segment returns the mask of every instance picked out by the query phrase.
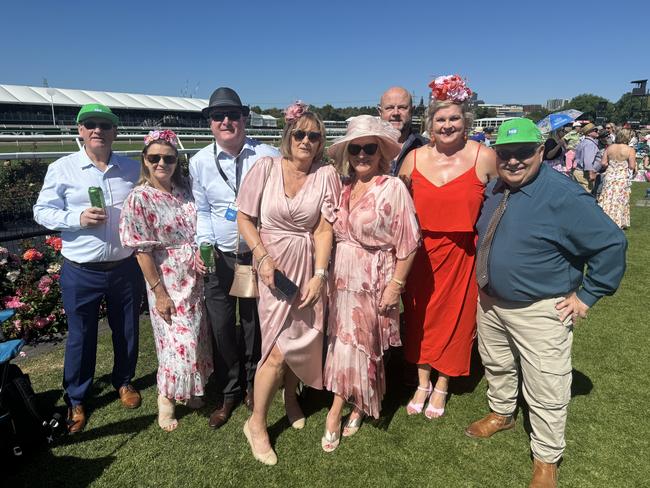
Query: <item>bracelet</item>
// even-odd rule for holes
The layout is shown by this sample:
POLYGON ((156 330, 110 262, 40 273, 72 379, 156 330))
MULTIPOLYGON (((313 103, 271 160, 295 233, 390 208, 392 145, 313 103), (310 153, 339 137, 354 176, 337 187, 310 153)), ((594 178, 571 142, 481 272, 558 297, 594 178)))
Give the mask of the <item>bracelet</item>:
POLYGON ((391 277, 391 281, 397 284, 400 288, 400 289, 404 289, 406 283, 403 281, 393 277, 392 279, 391 277))
POLYGON ((251 248, 251 253, 253 253, 257 247, 261 245, 262 243, 261 239, 256 245, 251 248))
POLYGON ((153 291, 161 282, 161 281, 159 278, 154 285, 150 285, 150 289, 153 291))
POLYGON ((258 262, 257 267, 257 268, 258 273, 260 269, 262 264, 266 259, 270 257, 270 256, 268 253, 263 256, 262 256, 258 262))
POLYGON ((326 281, 327 281, 328 274, 326 269, 322 268, 320 268, 315 270, 314 275, 315 277, 319 277, 321 280, 326 281))

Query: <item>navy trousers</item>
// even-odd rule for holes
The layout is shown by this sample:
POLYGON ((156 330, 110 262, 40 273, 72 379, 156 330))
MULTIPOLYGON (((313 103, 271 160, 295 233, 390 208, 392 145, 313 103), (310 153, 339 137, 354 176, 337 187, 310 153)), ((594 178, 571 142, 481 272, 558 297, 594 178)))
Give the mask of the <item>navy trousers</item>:
POLYGON ((139 314, 144 285, 143 277, 135 257, 131 257, 115 268, 105 271, 98 271, 80 268, 66 261, 63 265, 60 280, 64 307, 68 324, 68 335, 65 352, 63 385, 69 404, 74 405, 83 403, 91 387, 95 370, 99 311, 102 299, 106 300, 108 322, 111 329, 114 355, 114 363, 112 373, 112 385, 117 389, 131 382, 135 374, 139 342, 139 314))

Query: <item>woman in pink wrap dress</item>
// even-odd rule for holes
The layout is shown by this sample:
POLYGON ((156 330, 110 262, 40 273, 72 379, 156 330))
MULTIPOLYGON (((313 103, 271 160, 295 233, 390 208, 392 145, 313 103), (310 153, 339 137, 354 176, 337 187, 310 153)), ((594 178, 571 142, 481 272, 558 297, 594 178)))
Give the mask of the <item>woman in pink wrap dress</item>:
POLYGON ((334 167, 321 163, 325 139, 325 127, 316 115, 305 111, 306 105, 298 102, 287 110, 287 120, 281 145, 282 159, 263 158, 256 163, 244 180, 238 200, 238 224, 242 235, 253 252, 258 270, 259 299, 258 307, 262 337, 262 352, 255 379, 253 414, 243 427, 254 457, 265 464, 276 465, 277 457, 270 444, 267 429, 268 409, 279 386, 284 383, 286 413, 292 426, 299 429, 304 426, 304 416, 297 401, 296 390, 299 380, 313 388, 322 389, 322 359, 327 268, 333 241, 332 224, 335 219, 335 207, 340 191, 340 179, 334 167), (293 299, 287 300, 275 289, 274 270, 279 270, 299 287, 299 291, 293 299), (261 224, 258 232, 256 225, 259 218, 261 224))

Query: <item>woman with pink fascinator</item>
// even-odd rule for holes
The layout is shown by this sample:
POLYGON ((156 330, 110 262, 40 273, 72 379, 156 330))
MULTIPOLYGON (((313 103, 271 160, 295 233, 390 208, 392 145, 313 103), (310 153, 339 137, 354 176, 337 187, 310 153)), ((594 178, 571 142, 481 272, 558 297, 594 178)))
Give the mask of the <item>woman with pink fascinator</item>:
POLYGON ((423 413, 428 420, 444 415, 450 377, 469 375, 471 353, 476 331, 476 313, 478 290, 475 274, 476 234, 475 226, 482 205, 484 188, 489 179, 496 177, 496 156, 493 150, 466 138, 473 120, 468 103, 472 92, 458 75, 437 77, 430 85, 432 92, 427 118, 430 143, 408 154, 399 174, 410 187, 422 232, 423 243, 416 255, 411 275, 407 283, 403 299, 405 317, 404 354, 407 361, 417 365, 418 386, 406 409, 409 416, 423 413), (433 385, 431 379, 432 369, 439 373, 433 385))
POLYGON ((399 179, 388 175, 390 164, 401 150, 398 140, 400 133, 387 122, 367 114, 350 119, 346 135, 335 141, 327 151, 334 158, 340 171, 346 178, 338 205, 334 231, 336 247, 330 284, 330 298, 328 322, 328 345, 324 376, 326 388, 335 394, 326 422, 325 434, 320 442, 324 451, 330 452, 338 447, 341 437, 350 437, 358 431, 365 414, 378 419, 385 390, 384 353, 390 346, 400 346, 399 315, 400 297, 420 239, 414 206, 407 189, 399 179), (348 401, 354 407, 342 429, 341 423, 342 411, 348 401))
POLYGON ((203 280, 195 265, 194 239, 196 231, 196 210, 189 185, 183 177, 178 159, 177 136, 172 130, 152 131, 145 137, 140 180, 124 202, 120 220, 120 237, 123 245, 134 248, 146 282, 151 321, 159 365, 157 374, 158 396, 158 423, 162 429, 169 432, 176 429, 175 405, 178 401, 194 408, 201 408, 205 384, 213 369, 211 343, 203 302, 203 280))
POLYGON ((267 413, 278 387, 283 384, 286 413, 291 427, 302 430, 306 419, 297 400, 296 392, 299 381, 312 388, 322 389, 322 359, 327 272, 333 240, 332 225, 336 218, 335 208, 340 192, 340 179, 334 167, 322 163, 326 135, 323 122, 303 103, 298 101, 285 110, 286 121, 280 148, 281 158, 263 158, 257 161, 243 181, 237 202, 239 230, 253 253, 257 269, 259 293, 258 309, 262 339, 262 352, 255 378, 253 415, 244 423, 244 432, 255 458, 264 464, 275 465, 278 458, 271 445, 267 430, 267 413))

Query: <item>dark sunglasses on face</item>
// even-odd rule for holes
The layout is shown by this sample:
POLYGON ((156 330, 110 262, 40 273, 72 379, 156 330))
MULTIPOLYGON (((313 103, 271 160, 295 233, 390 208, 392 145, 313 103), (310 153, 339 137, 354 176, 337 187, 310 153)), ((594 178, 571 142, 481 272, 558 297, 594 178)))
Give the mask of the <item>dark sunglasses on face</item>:
POLYGON ((523 161, 530 158, 537 152, 538 148, 537 146, 533 147, 521 147, 514 150, 510 150, 503 148, 496 149, 496 152, 499 158, 503 161, 510 161, 511 159, 515 159, 519 161, 523 161))
POLYGON ((223 122, 226 117, 231 121, 240 119, 242 115, 242 110, 231 110, 227 111, 211 112, 210 117, 213 121, 219 122, 223 122))
POLYGON ((298 129, 293 131, 292 135, 295 141, 298 142, 303 141, 306 135, 309 141, 310 142, 315 143, 320 141, 321 137, 321 133, 314 131, 306 131, 298 129))
POLYGON ((108 122, 97 122, 89 120, 87 121, 83 121, 82 124, 87 130, 93 130, 97 128, 98 127, 102 130, 109 130, 113 128, 114 127, 112 123, 108 122))
POLYGON ((166 165, 172 165, 177 163, 177 156, 171 155, 147 154, 145 157, 147 161, 151 164, 159 164, 161 159, 163 160, 166 165))
POLYGON ((347 149, 349 154, 355 156, 360 154, 362 149, 366 155, 374 155, 378 148, 378 143, 371 143, 362 146, 357 144, 349 144, 347 149))

